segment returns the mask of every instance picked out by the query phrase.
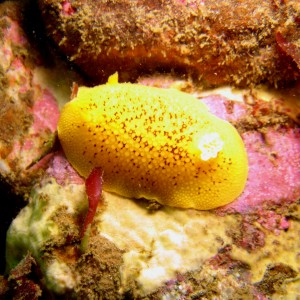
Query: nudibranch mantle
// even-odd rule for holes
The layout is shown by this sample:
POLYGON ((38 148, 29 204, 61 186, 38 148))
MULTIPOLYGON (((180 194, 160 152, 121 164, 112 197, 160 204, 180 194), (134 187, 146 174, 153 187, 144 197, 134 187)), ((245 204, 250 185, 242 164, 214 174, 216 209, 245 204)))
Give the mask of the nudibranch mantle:
POLYGON ((128 83, 118 83, 117 73, 109 77, 108 83, 91 88, 80 87, 76 96, 63 107, 58 124, 58 136, 67 158, 80 175, 86 178, 95 167, 101 167, 104 171, 103 189, 127 197, 152 199, 162 204, 176 207, 206 210, 225 205, 238 197, 245 187, 248 171, 247 154, 242 140, 235 128, 229 123, 211 114, 205 104, 190 95, 174 89, 164 89, 128 83))

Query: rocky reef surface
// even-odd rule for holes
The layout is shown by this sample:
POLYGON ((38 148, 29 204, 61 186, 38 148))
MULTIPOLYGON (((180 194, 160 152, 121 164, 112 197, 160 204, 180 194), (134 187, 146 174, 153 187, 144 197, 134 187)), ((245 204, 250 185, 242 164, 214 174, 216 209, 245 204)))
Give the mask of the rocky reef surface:
MULTIPOLYGON (((236 127, 246 146, 249 164, 249 174, 244 192, 231 204, 214 210, 204 211, 181 209, 158 205, 145 200, 128 199, 115 194, 104 192, 89 233, 83 240, 80 234, 88 206, 83 179, 72 168, 59 147, 53 147, 59 110, 63 103, 70 99, 72 80, 79 81, 66 65, 55 64, 49 67, 23 27, 24 9, 18 3, 8 1, 0 4, 0 29, 2 36, 0 47, 3 54, 0 60, 2 80, 0 116, 1 120, 0 147, 1 158, 0 171, 2 181, 11 187, 12 193, 21 195, 24 206, 12 222, 7 233, 6 254, 6 272, 0 276, 0 298, 33 299, 48 297, 68 299, 289 299, 295 299, 300 296, 299 257, 300 213, 299 209, 300 189, 300 149, 299 106, 300 92, 299 86, 291 85, 281 89, 260 86, 241 90, 226 86, 211 90, 205 90, 196 82, 182 75, 156 73, 138 78, 137 83, 166 88, 175 88, 193 95, 208 106, 211 112, 228 121, 236 127)), ((68 11, 72 11, 66 0, 59 3, 68 11)), ((7 197, 2 202, 4 209, 11 200, 7 197)))
POLYGON ((252 86, 263 82, 278 86, 299 78, 300 57, 299 52, 299 24, 300 8, 298 0, 281 1, 267 0, 166 0, 152 1, 142 0, 134 1, 126 0, 104 1, 82 0, 39 0, 40 6, 49 37, 53 40, 59 49, 87 75, 96 82, 106 82, 106 78, 117 70, 124 80, 134 79, 142 72, 152 73, 156 70, 177 70, 182 73, 190 73, 204 86, 227 84, 244 87, 252 86))

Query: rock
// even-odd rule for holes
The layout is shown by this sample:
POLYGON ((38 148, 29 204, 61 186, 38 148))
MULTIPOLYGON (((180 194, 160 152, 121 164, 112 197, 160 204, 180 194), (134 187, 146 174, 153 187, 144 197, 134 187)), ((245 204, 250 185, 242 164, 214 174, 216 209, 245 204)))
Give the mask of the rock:
MULTIPOLYGON (((298 232, 300 228, 297 200, 299 196, 299 128, 288 116, 273 109, 271 104, 256 98, 250 104, 234 101, 213 92, 210 96, 197 93, 192 86, 182 84, 187 87, 216 114, 231 121, 240 131, 250 155, 250 168, 256 170, 248 179, 248 186, 240 197, 230 205, 214 211, 200 211, 189 209, 179 209, 163 206, 156 210, 147 209, 148 201, 128 199, 105 192, 89 234, 85 241, 80 241, 80 232, 87 207, 84 184, 65 159, 62 153, 57 153, 51 158, 49 166, 41 182, 33 189, 31 201, 20 213, 10 227, 7 240, 8 266, 15 266, 29 250, 40 267, 48 288, 58 294, 66 296, 71 294, 73 298, 101 298, 120 299, 126 296, 132 299, 191 299, 200 297, 225 299, 257 298, 265 299, 269 296, 287 295, 291 297, 300 292, 296 277, 299 264, 297 256, 299 246, 298 232), (282 188, 278 187, 278 181, 273 180, 270 172, 282 180, 282 188), (295 165, 286 165, 292 154, 295 165), (270 280, 270 269, 277 280, 270 280), (266 154, 276 149, 277 156, 266 154), (258 147, 253 141, 253 137, 258 138, 258 147), (264 135, 271 139, 260 139, 264 135)), ((143 82, 156 82, 154 78, 143 82)))
POLYGON ((68 59, 76 64, 93 82, 105 82, 107 77, 118 70, 122 80, 133 80, 141 73, 152 73, 156 70, 176 70, 182 73, 191 73, 205 86, 228 84, 245 87, 265 82, 275 86, 291 82, 299 78, 299 36, 297 28, 299 21, 300 8, 297 0, 284 1, 260 0, 226 0, 220 1, 208 0, 202 1, 188 0, 140 1, 121 0, 112 2, 87 0, 64 1, 54 0, 38 0, 48 34, 68 59))

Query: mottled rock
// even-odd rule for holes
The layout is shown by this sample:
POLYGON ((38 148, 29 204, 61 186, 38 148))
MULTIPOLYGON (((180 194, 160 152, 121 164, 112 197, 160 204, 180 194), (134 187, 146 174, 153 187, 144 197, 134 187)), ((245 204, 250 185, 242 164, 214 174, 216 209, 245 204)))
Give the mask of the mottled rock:
POLYGON ((241 86, 252 86, 263 81, 275 86, 294 81, 299 77, 299 21, 300 9, 298 0, 281 1, 265 0, 228 0, 216 1, 212 0, 198 1, 191 0, 183 1, 176 0, 148 1, 144 0, 134 1, 127 0, 107 1, 79 0, 40 0, 39 3, 48 34, 68 59, 78 65, 84 73, 96 82, 105 82, 108 76, 118 70, 122 79, 135 79, 138 74, 158 70, 173 70, 189 72, 199 79, 206 86, 229 84, 241 86))

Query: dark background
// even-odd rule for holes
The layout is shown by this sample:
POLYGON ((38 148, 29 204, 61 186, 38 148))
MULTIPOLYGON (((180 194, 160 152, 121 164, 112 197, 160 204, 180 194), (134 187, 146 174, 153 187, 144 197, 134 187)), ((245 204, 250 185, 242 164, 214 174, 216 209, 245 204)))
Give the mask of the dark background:
POLYGON ((5 271, 5 253, 6 233, 12 221, 16 216, 22 207, 26 204, 22 197, 16 195, 11 191, 11 187, 6 183, 0 180, 0 201, 1 205, 0 214, 0 274, 3 274, 5 271))

